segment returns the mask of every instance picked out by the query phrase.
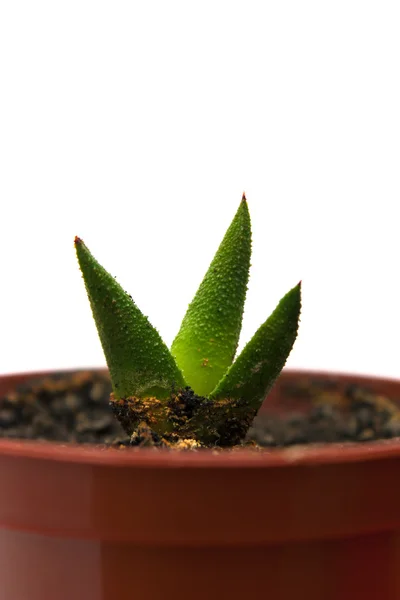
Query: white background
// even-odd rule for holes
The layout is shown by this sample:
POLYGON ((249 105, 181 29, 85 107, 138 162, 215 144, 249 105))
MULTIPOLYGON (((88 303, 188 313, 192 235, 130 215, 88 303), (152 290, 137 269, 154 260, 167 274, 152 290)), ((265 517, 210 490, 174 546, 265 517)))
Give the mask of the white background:
POLYGON ((80 235, 94 254, 132 296, 169 344, 245 190, 253 220, 253 259, 241 348, 288 289, 303 279, 303 309, 300 333, 288 365, 400 376, 400 254, 398 209, 400 188, 400 4, 396 1, 217 1, 36 1, 3 0, 0 5, 0 304, 0 372, 105 364, 73 249, 73 236, 80 235))

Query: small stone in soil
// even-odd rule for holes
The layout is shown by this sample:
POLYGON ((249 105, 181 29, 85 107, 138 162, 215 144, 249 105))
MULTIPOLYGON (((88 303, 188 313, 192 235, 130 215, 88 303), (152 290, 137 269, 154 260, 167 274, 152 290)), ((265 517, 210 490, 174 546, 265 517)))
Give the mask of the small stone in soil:
POLYGON ((400 436, 400 421, 398 420, 394 420, 385 424, 382 430, 383 437, 389 438, 396 437, 400 436))
POLYGON ((16 424, 18 420, 18 416, 15 410, 11 408, 4 407, 4 408, 0 410, 0 427, 8 428, 9 427, 16 424))

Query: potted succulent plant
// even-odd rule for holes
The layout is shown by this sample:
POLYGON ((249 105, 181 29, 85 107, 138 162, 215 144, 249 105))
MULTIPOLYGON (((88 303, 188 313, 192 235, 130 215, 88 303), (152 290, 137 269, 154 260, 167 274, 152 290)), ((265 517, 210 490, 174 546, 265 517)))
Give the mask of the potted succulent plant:
POLYGON ((169 350, 141 310, 96 260, 78 237, 75 241, 78 259, 109 370, 112 388, 110 406, 118 420, 111 421, 104 398, 109 381, 103 373, 42 374, 36 383, 23 374, 0 378, 0 548, 0 596, 6 600, 101 600, 121 598, 223 598, 264 597, 283 600, 291 598, 343 600, 349 598, 393 600, 400 597, 398 531, 400 524, 400 488, 395 481, 400 465, 400 445, 397 439, 366 443, 372 437, 389 437, 399 433, 396 396, 400 396, 400 383, 347 376, 287 371, 275 383, 296 338, 300 309, 300 284, 291 289, 234 361, 240 331, 250 263, 251 240, 248 207, 244 197, 169 350), (336 444, 297 445, 309 441, 332 441, 336 444), (289 448, 264 449, 262 446, 293 444, 289 448), (95 442, 103 439, 107 444, 70 444, 64 442, 95 442))

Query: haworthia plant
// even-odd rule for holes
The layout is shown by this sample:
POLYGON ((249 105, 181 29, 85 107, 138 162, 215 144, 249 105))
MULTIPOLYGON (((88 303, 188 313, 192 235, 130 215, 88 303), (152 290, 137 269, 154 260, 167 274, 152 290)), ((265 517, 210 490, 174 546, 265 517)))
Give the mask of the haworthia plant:
POLYGON ((300 283, 284 296, 273 313, 258 330, 233 363, 241 327, 250 264, 251 246, 250 218, 245 195, 193 300, 190 304, 170 351, 159 335, 129 296, 114 279, 95 259, 80 238, 75 239, 77 255, 94 317, 109 369, 113 387, 112 406, 125 429, 135 440, 139 439, 144 426, 148 427, 150 439, 154 437, 167 443, 182 438, 191 438, 200 443, 224 443, 230 439, 236 441, 243 436, 253 417, 284 365, 296 338, 301 305, 300 283))
POLYGON ((237 347, 240 333, 249 273, 251 250, 251 235, 250 218, 246 200, 244 195, 240 206, 218 249, 212 262, 183 320, 180 330, 172 344, 171 351, 187 382, 199 395, 207 396, 216 386, 232 363, 237 347))

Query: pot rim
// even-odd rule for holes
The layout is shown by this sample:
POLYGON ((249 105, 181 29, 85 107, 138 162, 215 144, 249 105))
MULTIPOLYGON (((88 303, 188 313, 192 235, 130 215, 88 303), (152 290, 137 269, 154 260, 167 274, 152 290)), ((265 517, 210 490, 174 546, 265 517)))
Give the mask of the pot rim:
MULTIPOLYGON (((113 467, 151 468, 214 469, 226 468, 255 469, 267 469, 305 465, 338 464, 370 461, 400 457, 400 437, 384 440, 375 440, 368 442, 344 442, 324 444, 295 445, 291 447, 255 450, 245 449, 229 451, 206 449, 195 452, 158 449, 109 448, 97 445, 87 446, 58 442, 0 439, 0 455, 72 463, 113 467)), ((381 383, 398 385, 399 379, 361 374, 312 369, 298 368, 300 369, 284 369, 283 373, 290 379, 303 376, 342 379, 350 382, 354 379, 361 383, 381 383)), ((44 376, 61 373, 91 370, 105 370, 89 367, 84 369, 60 369, 49 371, 2 374, 0 378, 21 379, 28 377, 44 376)))

